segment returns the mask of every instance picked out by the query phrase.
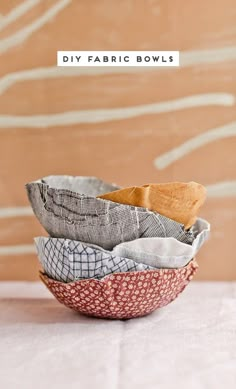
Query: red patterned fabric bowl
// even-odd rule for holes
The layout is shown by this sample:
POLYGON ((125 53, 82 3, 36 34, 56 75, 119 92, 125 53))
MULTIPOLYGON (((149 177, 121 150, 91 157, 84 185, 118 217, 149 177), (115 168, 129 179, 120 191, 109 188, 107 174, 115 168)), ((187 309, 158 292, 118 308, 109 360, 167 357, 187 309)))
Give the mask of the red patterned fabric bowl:
POLYGON ((192 278, 198 267, 196 261, 192 259, 187 266, 177 269, 160 269, 132 272, 118 273, 114 273, 105 277, 100 280, 92 279, 88 279, 67 283, 60 282, 49 278, 44 273, 40 273, 40 277, 47 287, 59 302, 70 308, 83 314, 102 318, 121 319, 128 319, 146 315, 172 302, 185 288, 192 278))

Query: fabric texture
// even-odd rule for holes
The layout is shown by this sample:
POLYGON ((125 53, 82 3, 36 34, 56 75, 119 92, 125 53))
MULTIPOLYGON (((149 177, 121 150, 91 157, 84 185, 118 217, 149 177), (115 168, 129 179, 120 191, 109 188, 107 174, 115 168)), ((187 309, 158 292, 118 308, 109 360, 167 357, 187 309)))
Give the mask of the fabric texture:
POLYGON ((101 278, 114 272, 118 272, 148 270, 152 268, 180 268, 186 266, 191 259, 195 257, 197 253, 209 236, 210 226, 204 219, 198 219, 194 226, 196 236, 192 245, 188 245, 173 238, 144 238, 119 244, 111 251, 105 250, 98 246, 82 242, 65 239, 39 237, 35 239, 39 259, 46 273, 55 280, 67 282, 82 279, 91 278, 101 278))
POLYGON ((37 182, 42 182, 50 184, 51 187, 58 189, 66 189, 73 192, 79 192, 79 191, 85 195, 92 196, 96 196, 100 194, 120 189, 120 187, 115 184, 106 182, 96 177, 90 176, 76 176, 50 175, 37 182))
POLYGON ((91 196, 98 195, 97 190, 102 187, 105 191, 105 186, 101 184, 101 180, 97 186, 95 177, 92 181, 85 177, 85 182, 83 182, 83 177, 69 177, 69 179, 65 176, 51 176, 38 181, 33 182, 26 185, 27 193, 35 215, 51 237, 67 238, 88 243, 93 243, 105 249, 111 250, 115 246, 120 243, 146 237, 173 237, 182 242, 190 244, 194 241, 194 234, 192 230, 186 231, 183 225, 157 213, 148 210, 144 208, 120 204, 110 201, 99 199, 91 196), (74 179, 77 184, 72 184, 74 179))
POLYGON ((117 319, 127 319, 145 315, 168 304, 175 299, 181 293, 192 278, 198 268, 197 263, 193 260, 186 267, 179 269, 167 269, 144 271, 140 271, 129 273, 115 273, 106 277, 99 281, 90 279, 65 284, 54 280, 41 273, 41 279, 57 299, 63 304, 72 309, 92 316, 117 319))
POLYGON ((132 187, 124 188, 97 196, 100 198, 123 204, 133 205, 149 209, 185 225, 186 229, 190 228, 195 222, 200 208, 204 203, 206 196, 206 189, 200 184, 193 182, 186 183, 178 182, 159 184, 149 184, 138 187, 132 187))
POLYGON ((93 278, 102 278, 109 274, 117 272, 127 272, 153 269, 150 266, 137 263, 131 259, 128 259, 113 255, 113 254, 98 247, 92 247, 84 243, 65 239, 53 238, 37 237, 35 241, 39 258, 42 265, 47 275, 56 280, 61 281, 68 282, 82 279, 93 278))
POLYGON ((158 268, 179 268, 185 266, 191 259, 195 257, 204 243, 209 239, 210 231, 210 224, 206 221, 204 219, 198 218, 193 227, 195 237, 191 245, 180 242, 174 238, 171 237, 167 238, 143 238, 132 241, 122 243, 114 247, 112 254, 132 259, 138 262, 158 268))

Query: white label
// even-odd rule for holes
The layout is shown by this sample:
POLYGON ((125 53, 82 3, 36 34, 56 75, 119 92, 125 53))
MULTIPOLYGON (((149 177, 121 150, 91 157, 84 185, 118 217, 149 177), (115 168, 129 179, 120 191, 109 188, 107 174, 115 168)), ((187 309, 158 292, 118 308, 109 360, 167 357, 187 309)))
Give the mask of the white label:
POLYGON ((98 66, 102 67, 107 66, 141 66, 179 66, 179 51, 57 51, 57 66, 73 66, 94 67, 98 66))

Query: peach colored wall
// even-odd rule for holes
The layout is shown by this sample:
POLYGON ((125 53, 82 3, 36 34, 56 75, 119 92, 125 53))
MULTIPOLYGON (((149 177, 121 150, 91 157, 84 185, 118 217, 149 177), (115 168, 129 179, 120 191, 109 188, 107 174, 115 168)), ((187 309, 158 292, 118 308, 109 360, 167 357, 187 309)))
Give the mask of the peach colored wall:
POLYGON ((236 82, 236 62, 235 0, 205 1, 203 8, 199 2, 182 0, 137 1, 131 0, 82 0, 8 1, 0 0, 0 244, 0 279, 36 279, 38 266, 35 254, 30 253, 33 236, 45 233, 33 216, 29 215, 28 203, 24 189, 25 182, 50 174, 94 175, 121 185, 129 185, 176 180, 181 181, 195 180, 209 187, 209 197, 201 215, 212 223, 212 237, 199 256, 200 268, 197 279, 236 280, 236 261, 233 244, 236 226, 236 177, 235 173, 236 157, 236 115, 235 104, 236 82), (181 67, 167 69, 128 69, 123 68, 103 69, 59 68, 55 67, 57 50, 181 50, 181 67), (102 108, 107 119, 101 120, 99 113, 102 108), (126 108, 118 118, 116 108, 126 108), (68 117, 75 120, 74 124, 68 123, 68 117), (177 156, 176 160, 170 159, 173 155, 177 156))

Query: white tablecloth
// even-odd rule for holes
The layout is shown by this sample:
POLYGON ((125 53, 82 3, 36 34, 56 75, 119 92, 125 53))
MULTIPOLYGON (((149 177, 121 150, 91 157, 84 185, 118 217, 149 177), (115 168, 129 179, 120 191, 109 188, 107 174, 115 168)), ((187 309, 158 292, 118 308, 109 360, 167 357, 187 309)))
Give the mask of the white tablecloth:
POLYGON ((162 388, 201 389, 236 389, 236 283, 191 283, 180 297, 167 307, 146 317, 127 321, 115 321, 90 318, 78 314, 59 304, 49 293, 41 283, 1 282, 0 287, 0 385, 1 389, 65 389, 158 389, 162 388))

